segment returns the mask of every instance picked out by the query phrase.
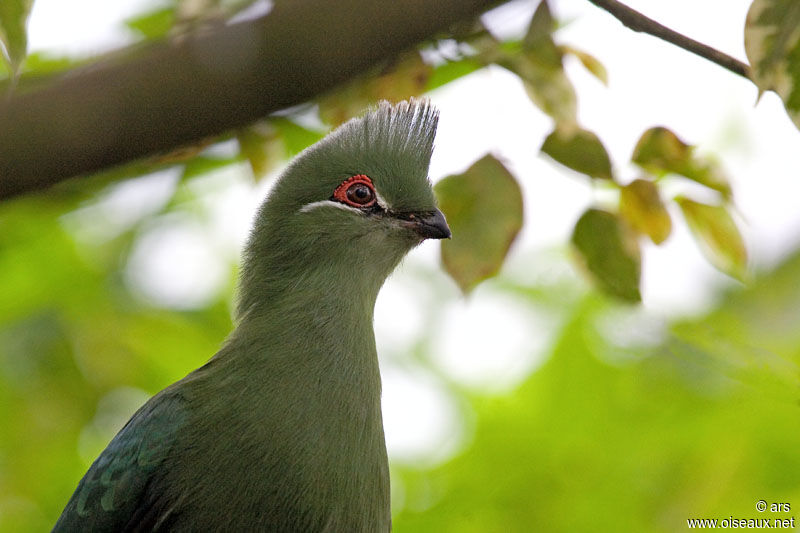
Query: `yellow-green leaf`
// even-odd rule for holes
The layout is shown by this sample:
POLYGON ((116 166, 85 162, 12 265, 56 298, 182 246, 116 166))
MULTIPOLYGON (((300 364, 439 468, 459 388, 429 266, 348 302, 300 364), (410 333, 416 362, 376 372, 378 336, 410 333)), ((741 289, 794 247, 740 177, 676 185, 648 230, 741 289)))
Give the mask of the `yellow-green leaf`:
POLYGON ((34 0, 0 0, 0 42, 4 51, 3 57, 7 63, 12 74, 16 75, 27 53, 27 22, 34 0))
POLYGON ((599 138, 592 132, 584 129, 576 128, 562 129, 556 128, 545 140, 541 148, 542 151, 556 161, 571 169, 594 178, 613 180, 613 176, 610 159, 606 150, 599 138))
POLYGON ((745 50, 752 69, 751 76, 761 91, 773 90, 780 96, 789 115, 797 127, 800 127, 800 3, 796 0, 754 0, 747 15, 744 34, 745 50))
POLYGON ((618 216, 610 212, 590 207, 580 218, 576 224, 571 241, 578 254, 580 262, 596 285, 604 292, 626 301, 637 302, 641 300, 639 287, 641 271, 641 259, 638 241, 633 233, 618 216))
POLYGON ((447 177, 436 183, 435 190, 440 208, 445 215, 452 230, 452 239, 443 241, 441 246, 442 260, 445 268, 466 295, 480 282, 497 274, 501 267, 511 245, 522 226, 523 218, 523 205, 521 189, 513 175, 493 156, 487 155, 475 163, 462 174, 447 177))
POLYGON ((671 218, 660 196, 656 184, 651 181, 641 179, 637 179, 620 189, 620 214, 635 231, 648 235, 655 244, 661 244, 671 233, 671 218))
POLYGON ((632 156, 632 161, 643 169, 656 175, 662 175, 670 173, 678 174, 719 192, 726 198, 730 197, 731 189, 728 181, 721 168, 713 161, 707 158, 700 158, 693 155, 694 147, 681 140, 675 133, 664 127, 653 127, 644 132, 637 143, 632 156))
POLYGON ((586 52, 568 45, 561 45, 560 50, 561 48, 562 53, 572 55, 578 59, 587 71, 593 75, 605 85, 608 85, 608 74, 606 69, 602 63, 594 56, 586 52))
POLYGON ((744 280, 747 273, 747 253, 745 244, 737 226, 726 206, 705 204, 680 196, 675 199, 682 211, 684 216, 702 251, 712 265, 721 271, 739 280, 744 280))

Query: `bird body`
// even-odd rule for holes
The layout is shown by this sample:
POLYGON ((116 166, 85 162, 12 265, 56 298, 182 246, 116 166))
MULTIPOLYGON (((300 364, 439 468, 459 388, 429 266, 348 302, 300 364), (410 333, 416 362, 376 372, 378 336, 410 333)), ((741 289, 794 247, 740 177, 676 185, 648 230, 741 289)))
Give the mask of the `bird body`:
POLYGON ((449 230, 435 203, 427 174, 438 115, 426 102, 414 101, 392 105, 384 103, 363 117, 350 121, 298 156, 282 175, 258 213, 246 250, 240 282, 236 327, 218 353, 208 363, 151 398, 125 425, 86 473, 55 526, 54 531, 185 531, 378 532, 391 530, 388 466, 380 404, 381 384, 372 323, 374 303, 381 285, 407 252, 426 238, 448 238, 449 230))

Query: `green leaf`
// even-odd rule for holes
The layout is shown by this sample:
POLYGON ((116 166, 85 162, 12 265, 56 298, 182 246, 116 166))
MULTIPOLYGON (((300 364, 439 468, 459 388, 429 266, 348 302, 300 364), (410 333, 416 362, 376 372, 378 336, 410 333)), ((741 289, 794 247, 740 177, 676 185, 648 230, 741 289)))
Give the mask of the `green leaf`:
POLYGON ((662 175, 671 173, 678 174, 719 192, 726 198, 730 197, 732 193, 730 185, 721 168, 714 162, 707 158, 699 158, 693 155, 694 147, 681 140, 675 133, 664 127, 654 127, 645 131, 637 143, 632 156, 632 161, 646 171, 656 175, 662 175))
POLYGON ((427 82, 425 89, 426 92, 444 85, 469 74, 483 67, 482 63, 473 58, 465 58, 455 61, 449 61, 434 68, 427 82))
POLYGON ((608 74, 606 69, 602 63, 594 56, 586 52, 568 45, 563 45, 559 47, 563 54, 568 54, 572 55, 578 59, 587 71, 593 75, 606 86, 608 85, 608 74))
POLYGON ((675 199, 681 209, 690 229, 704 254, 712 265, 721 271, 741 281, 745 280, 747 273, 747 251, 742 237, 736 224, 725 205, 710 205, 694 201, 680 195, 675 199))
POLYGON ((610 212, 590 207, 580 218, 576 224, 571 241, 578 253, 581 263, 597 286, 606 293, 626 301, 637 302, 641 300, 639 287, 641 271, 641 259, 638 241, 633 233, 618 216, 610 212))
POLYGON ((140 15, 125 22, 125 25, 147 39, 154 39, 166 36, 172 27, 175 21, 175 7, 171 6, 156 9, 140 15))
POLYGON ((556 128, 545 140, 541 148, 543 152, 559 163, 571 169, 594 178, 613 180, 612 169, 608 153, 599 138, 592 132, 584 129, 576 128, 561 129, 556 128))
POLYGON ((4 57, 12 74, 16 75, 27 53, 27 20, 34 0, 1 0, 0 5, 0 41, 4 49, 4 57))
POLYGON ((182 177, 184 180, 223 168, 236 162, 236 158, 228 158, 210 157, 201 155, 192 158, 185 163, 184 170, 182 177))
POLYGON ((620 189, 620 214, 630 225, 636 231, 648 235, 655 244, 661 244, 671 234, 671 218, 659 194, 657 186, 651 180, 637 179, 620 189))
POLYGON ((789 115, 797 127, 800 126, 800 4, 795 0, 754 0, 747 15, 744 36, 746 54, 752 67, 751 77, 761 91, 773 90, 780 96, 789 115))
POLYGON ((287 156, 291 157, 299 153, 309 146, 320 140, 324 137, 325 132, 316 131, 304 127, 289 119, 280 117, 274 117, 270 119, 270 123, 274 126, 283 142, 287 156))
POLYGON ((435 190, 440 208, 446 216, 453 235, 452 239, 443 241, 441 250, 444 267, 466 295, 480 282, 497 274, 501 267, 511 245, 522 226, 523 218, 523 203, 521 190, 514 176, 493 156, 485 155, 462 174, 447 177, 436 183, 435 190))

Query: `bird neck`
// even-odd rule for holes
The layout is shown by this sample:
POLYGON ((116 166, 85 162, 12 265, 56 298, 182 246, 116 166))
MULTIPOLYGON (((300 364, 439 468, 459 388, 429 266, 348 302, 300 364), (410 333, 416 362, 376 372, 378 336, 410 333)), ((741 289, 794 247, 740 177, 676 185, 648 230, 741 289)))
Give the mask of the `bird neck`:
POLYGON ((299 360, 285 362, 305 366, 315 364, 321 368, 335 363, 338 369, 356 372, 359 368, 377 371, 377 364, 372 324, 374 304, 386 274, 373 271, 354 271, 353 263, 334 256, 301 260, 280 255, 248 266, 257 268, 255 272, 245 272, 242 278, 240 315, 231 339, 256 349, 255 355, 277 360, 289 355, 299 360))

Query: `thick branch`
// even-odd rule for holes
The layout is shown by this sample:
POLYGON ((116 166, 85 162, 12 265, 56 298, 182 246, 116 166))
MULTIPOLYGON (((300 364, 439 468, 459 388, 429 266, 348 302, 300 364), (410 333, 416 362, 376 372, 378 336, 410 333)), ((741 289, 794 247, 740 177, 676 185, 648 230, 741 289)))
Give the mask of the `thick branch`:
POLYGON ((250 123, 275 111, 302 103, 459 21, 474 17, 499 2, 495 0, 371 0, 327 1, 296 0, 281 2, 265 17, 227 26, 173 43, 160 42, 124 52, 105 62, 76 69, 34 90, 19 89, 13 97, 0 101, 0 199, 47 187, 72 176, 86 174, 201 140, 250 123))
POLYGON ((750 80, 750 66, 718 50, 683 35, 662 25, 625 5, 615 0, 588 0, 593 4, 611 14, 623 24, 634 31, 646 33, 657 37, 704 58, 750 80))

